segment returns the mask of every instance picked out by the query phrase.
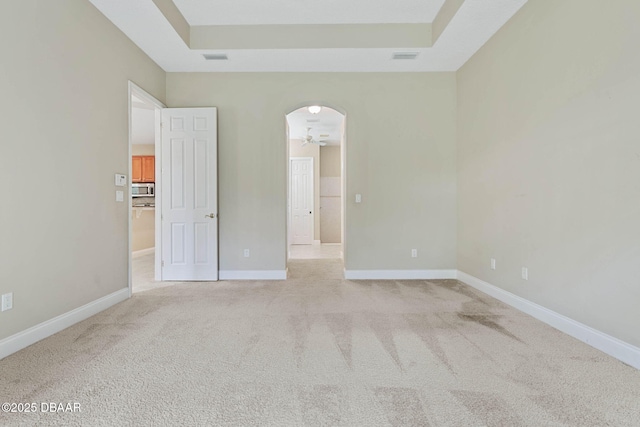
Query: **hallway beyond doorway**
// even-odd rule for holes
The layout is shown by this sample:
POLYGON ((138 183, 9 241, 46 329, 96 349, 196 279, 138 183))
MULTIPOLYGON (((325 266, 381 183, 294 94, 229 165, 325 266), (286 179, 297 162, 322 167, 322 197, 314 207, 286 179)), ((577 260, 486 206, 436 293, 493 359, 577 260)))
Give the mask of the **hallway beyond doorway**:
POLYGON ((343 255, 342 250, 342 244, 322 244, 318 245, 289 245, 289 259, 342 259, 343 255))

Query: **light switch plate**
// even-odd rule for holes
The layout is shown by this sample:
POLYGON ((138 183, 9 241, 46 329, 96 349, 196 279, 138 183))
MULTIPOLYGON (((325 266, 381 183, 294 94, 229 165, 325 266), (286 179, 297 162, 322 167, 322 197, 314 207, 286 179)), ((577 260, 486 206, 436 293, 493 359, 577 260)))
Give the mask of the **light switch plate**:
POLYGON ((115 186, 123 187, 126 186, 126 175, 120 174, 115 174, 115 186))
POLYGON ((361 194, 356 194, 355 197, 355 203, 361 203, 362 199, 362 198, 361 194))
POLYGON ((11 309, 12 309, 13 303, 13 295, 12 293, 2 294, 1 309, 1 311, 5 311, 11 309))
POLYGON ((117 190, 116 193, 116 201, 119 202, 123 202, 124 200, 124 192, 119 190, 117 190))

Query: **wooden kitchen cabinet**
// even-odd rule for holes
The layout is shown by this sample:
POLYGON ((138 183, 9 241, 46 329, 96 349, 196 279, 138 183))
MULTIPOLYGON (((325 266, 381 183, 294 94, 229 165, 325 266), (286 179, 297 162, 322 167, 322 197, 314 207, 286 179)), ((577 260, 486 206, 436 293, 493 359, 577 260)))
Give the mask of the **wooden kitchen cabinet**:
POLYGON ((142 182, 155 182, 155 156, 142 156, 142 182))
POLYGON ((155 182, 155 156, 132 156, 132 169, 131 182, 155 182))
POLYGON ((142 157, 140 156, 132 156, 132 167, 131 182, 142 182, 142 157))

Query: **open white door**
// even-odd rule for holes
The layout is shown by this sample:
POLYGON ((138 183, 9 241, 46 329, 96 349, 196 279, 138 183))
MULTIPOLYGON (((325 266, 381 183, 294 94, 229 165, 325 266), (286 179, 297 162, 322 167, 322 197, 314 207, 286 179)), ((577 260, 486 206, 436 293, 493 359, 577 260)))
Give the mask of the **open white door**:
POLYGON ((313 217, 313 158, 295 157, 291 157, 290 170, 291 178, 290 182, 291 200, 291 244, 313 244, 313 228, 314 224, 313 217))
POLYGON ((162 179, 161 184, 162 204, 161 208, 162 222, 162 280, 193 281, 191 280, 214 281, 218 279, 218 229, 217 206, 217 110, 213 108, 165 108, 162 113, 162 179))

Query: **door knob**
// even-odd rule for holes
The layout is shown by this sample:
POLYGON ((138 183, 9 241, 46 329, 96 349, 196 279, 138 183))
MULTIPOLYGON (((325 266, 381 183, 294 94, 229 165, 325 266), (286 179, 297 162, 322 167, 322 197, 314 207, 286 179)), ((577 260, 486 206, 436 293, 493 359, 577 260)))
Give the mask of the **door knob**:
POLYGON ((211 214, 205 215, 205 218, 215 218, 216 215, 213 213, 209 213, 211 214))

